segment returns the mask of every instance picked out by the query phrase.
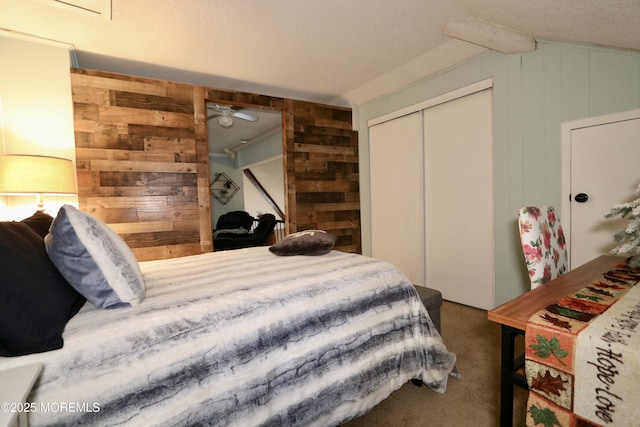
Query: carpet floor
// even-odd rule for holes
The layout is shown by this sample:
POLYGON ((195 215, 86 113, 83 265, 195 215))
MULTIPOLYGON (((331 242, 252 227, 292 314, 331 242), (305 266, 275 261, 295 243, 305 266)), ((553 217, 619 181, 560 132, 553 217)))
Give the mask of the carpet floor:
MULTIPOLYGON (((438 427, 494 427, 499 425, 500 355, 500 326, 488 320, 486 311, 450 302, 444 300, 441 315, 443 339, 449 350, 457 354, 457 366, 461 375, 460 379, 450 378, 447 391, 443 394, 436 393, 425 386, 418 387, 409 382, 374 408, 367 414, 346 424, 347 427, 401 427, 423 426, 438 427)), ((525 426, 525 417, 527 392, 515 386, 513 427, 525 426)), ((516 344, 522 346, 521 341, 516 344)))

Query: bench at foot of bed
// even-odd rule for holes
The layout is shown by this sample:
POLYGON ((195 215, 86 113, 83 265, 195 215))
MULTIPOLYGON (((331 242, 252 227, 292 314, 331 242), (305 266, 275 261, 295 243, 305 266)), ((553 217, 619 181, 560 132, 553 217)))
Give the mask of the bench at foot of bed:
POLYGON ((428 312, 430 317, 439 333, 441 333, 441 317, 442 295, 440 291, 433 289, 420 286, 415 286, 421 300, 428 312))

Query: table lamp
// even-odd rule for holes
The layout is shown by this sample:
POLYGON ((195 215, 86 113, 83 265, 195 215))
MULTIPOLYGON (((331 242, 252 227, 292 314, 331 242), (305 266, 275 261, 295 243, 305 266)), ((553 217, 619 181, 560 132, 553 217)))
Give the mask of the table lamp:
POLYGON ((0 156, 0 194, 9 195, 27 195, 36 194, 38 211, 44 211, 43 194, 68 195, 76 193, 75 171, 71 160, 62 158, 33 155, 16 155, 12 154, 0 156))

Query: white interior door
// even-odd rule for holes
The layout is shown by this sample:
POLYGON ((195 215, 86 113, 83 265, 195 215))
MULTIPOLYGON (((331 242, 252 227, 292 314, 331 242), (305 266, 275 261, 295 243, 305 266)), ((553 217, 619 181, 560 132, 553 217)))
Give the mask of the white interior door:
POLYGON ((425 286, 424 269, 424 239, 422 149, 422 117, 420 112, 410 114, 369 127, 370 146, 371 230, 372 256, 391 263, 403 271, 414 284, 425 286))
MULTIPOLYGON (((640 111, 636 111, 636 118, 625 113, 621 116, 609 116, 585 121, 577 124, 570 131, 570 192, 571 196, 569 225, 562 228, 569 228, 570 268, 575 268, 600 255, 608 253, 615 245, 612 234, 624 228, 626 221, 618 219, 605 219, 604 217, 613 205, 630 201, 636 198, 634 192, 640 180, 640 111), (588 199, 580 203, 578 195, 586 195, 588 199)), ((568 195, 563 194, 563 199, 569 199, 568 195)))
POLYGON ((486 89, 424 110, 425 170, 426 285, 442 292, 444 299, 488 310, 494 306, 494 208, 493 185, 492 89, 486 89))

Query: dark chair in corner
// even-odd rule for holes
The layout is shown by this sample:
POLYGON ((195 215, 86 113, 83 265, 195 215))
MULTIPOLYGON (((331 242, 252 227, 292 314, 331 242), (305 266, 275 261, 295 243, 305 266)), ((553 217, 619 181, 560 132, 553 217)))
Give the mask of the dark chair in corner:
POLYGON ((241 228, 245 229, 248 234, 251 229, 254 219, 248 212, 244 211, 231 211, 220 216, 217 222, 215 231, 237 229, 241 228))
POLYGON ((258 218, 258 223, 253 232, 245 234, 227 233, 219 233, 214 239, 214 251, 218 251, 236 249, 259 246, 263 246, 267 245, 268 240, 273 232, 276 225, 276 217, 272 214, 263 214, 258 218))

